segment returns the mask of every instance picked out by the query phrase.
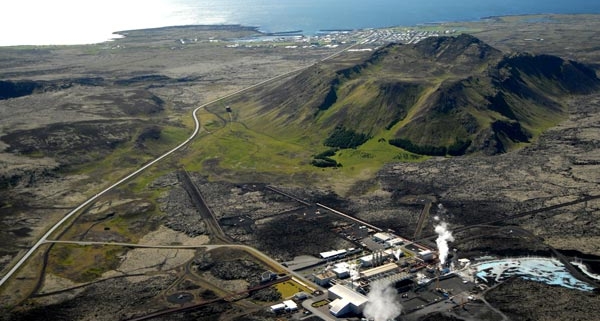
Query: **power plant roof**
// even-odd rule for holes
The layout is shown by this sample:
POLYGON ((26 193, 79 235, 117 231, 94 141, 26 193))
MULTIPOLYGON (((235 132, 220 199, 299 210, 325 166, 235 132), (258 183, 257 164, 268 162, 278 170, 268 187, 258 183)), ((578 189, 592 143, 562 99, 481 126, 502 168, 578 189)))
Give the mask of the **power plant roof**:
POLYGON ((356 292, 349 288, 340 284, 337 284, 328 289, 328 292, 344 300, 346 300, 351 304, 357 307, 360 307, 368 302, 367 297, 357 292, 356 292))

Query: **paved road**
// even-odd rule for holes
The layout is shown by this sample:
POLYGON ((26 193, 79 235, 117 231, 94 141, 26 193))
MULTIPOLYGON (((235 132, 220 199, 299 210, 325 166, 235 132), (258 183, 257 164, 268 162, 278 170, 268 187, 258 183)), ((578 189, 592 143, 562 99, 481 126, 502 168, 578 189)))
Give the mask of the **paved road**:
POLYGON ((66 222, 77 214, 80 210, 96 201, 101 196, 109 192, 116 187, 124 183, 165 158, 184 147, 193 139, 194 139, 200 130, 200 123, 196 112, 207 106, 249 90, 256 88, 270 82, 287 77, 295 73, 306 69, 318 63, 332 58, 362 43, 357 43, 332 54, 320 60, 309 66, 299 68, 260 82, 253 85, 234 92, 199 106, 193 110, 192 114, 195 125, 194 131, 186 140, 157 158, 153 160, 91 197, 69 212, 60 220, 51 227, 21 258, 0 280, 0 287, 11 278, 14 273, 21 268, 26 261, 36 252, 41 245, 45 243, 48 238, 66 222))

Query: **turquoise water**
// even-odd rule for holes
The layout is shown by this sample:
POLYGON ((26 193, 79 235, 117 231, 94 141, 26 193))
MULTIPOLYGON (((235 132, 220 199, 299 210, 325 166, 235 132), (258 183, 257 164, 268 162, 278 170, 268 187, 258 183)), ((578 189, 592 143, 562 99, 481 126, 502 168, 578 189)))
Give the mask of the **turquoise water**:
POLYGON ((401 25, 413 25, 432 22, 476 20, 488 16, 543 13, 600 13, 600 1, 578 0, 563 1, 517 0, 466 0, 458 1, 436 0, 227 0, 116 0, 90 1, 56 0, 51 1, 35 0, 23 0, 3 2, 2 9, 3 15, 0 23, 3 33, 0 39, 0 45, 37 44, 67 44, 100 42, 111 38, 114 31, 178 25, 201 24, 239 24, 256 26, 264 31, 273 32, 303 30, 306 35, 325 29, 347 29, 374 28, 401 25))
POLYGON ((538 258, 520 258, 518 259, 513 259, 495 260, 475 265, 477 271, 476 276, 482 280, 486 277, 495 279, 499 281, 514 276, 519 276, 526 279, 545 283, 551 285, 555 285, 585 291, 591 291, 595 288, 577 279, 569 273, 565 266, 559 261, 554 259, 538 258))

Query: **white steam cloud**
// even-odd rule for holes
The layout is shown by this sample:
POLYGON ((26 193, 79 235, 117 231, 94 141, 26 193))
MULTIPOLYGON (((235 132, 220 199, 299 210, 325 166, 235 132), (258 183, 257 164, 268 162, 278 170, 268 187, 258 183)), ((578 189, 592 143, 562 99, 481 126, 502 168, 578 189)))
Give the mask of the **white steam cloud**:
POLYGON ((396 290, 391 287, 389 283, 381 281, 376 281, 371 284, 371 290, 367 296, 368 300, 363 312, 364 316, 375 321, 382 321, 391 320, 401 314, 402 306, 396 298, 396 290))
POLYGON ((448 225, 446 222, 442 222, 435 226, 435 231, 438 235, 437 240, 436 238, 436 243, 438 247, 440 264, 441 266, 445 263, 448 256, 449 249, 448 242, 454 241, 454 238, 452 234, 448 229, 448 225))

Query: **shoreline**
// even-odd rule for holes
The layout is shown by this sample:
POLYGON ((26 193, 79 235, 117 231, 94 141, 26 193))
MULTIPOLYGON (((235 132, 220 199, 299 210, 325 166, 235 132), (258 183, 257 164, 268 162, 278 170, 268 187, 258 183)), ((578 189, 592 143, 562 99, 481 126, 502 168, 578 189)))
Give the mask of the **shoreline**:
MULTIPOLYGON (((473 20, 439 21, 426 22, 409 25, 404 25, 400 24, 383 27, 343 28, 334 28, 318 29, 312 32, 306 32, 300 29, 295 30, 271 31, 261 30, 261 26, 255 26, 239 24, 197 24, 171 25, 156 27, 129 29, 110 32, 110 37, 102 41, 94 42, 71 43, 27 44, 28 43, 5 45, 0 45, 0 48, 22 47, 27 46, 37 47, 56 46, 75 46, 100 44, 113 42, 127 37, 132 33, 175 30, 195 29, 205 31, 216 30, 245 31, 258 33, 255 37, 270 36, 314 36, 332 33, 353 32, 369 30, 376 30, 398 28, 413 28, 433 26, 438 26, 446 24, 475 23, 493 20, 497 21, 504 18, 519 17, 546 17, 550 19, 554 17, 585 16, 600 16, 600 13, 533 13, 529 14, 522 14, 500 15, 484 16, 473 20)), ((545 21, 539 21, 540 24, 545 21)))

